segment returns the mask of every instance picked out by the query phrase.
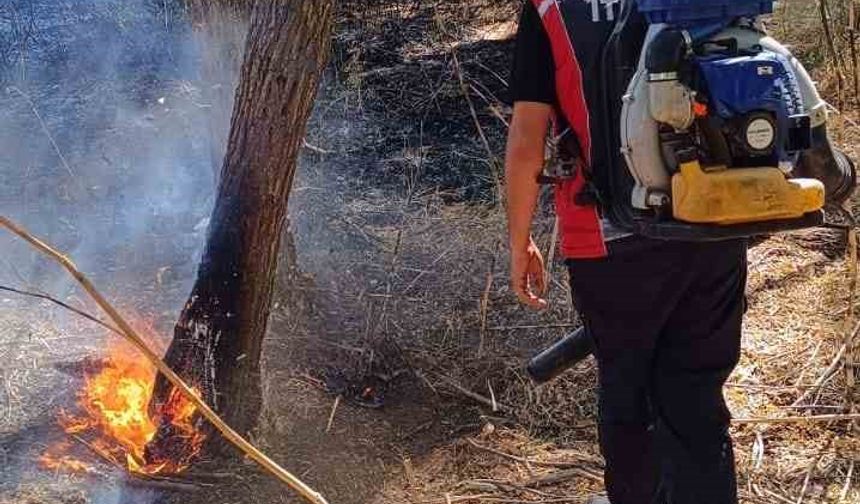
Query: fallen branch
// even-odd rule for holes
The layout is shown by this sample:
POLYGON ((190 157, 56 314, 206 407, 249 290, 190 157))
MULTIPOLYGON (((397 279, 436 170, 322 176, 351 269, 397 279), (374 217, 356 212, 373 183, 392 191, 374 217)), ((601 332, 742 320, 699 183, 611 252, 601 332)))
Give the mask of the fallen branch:
POLYGON ((137 473, 128 471, 120 464, 101 449, 77 435, 71 434, 72 438, 88 449, 105 463, 120 472, 125 474, 124 482, 131 486, 143 486, 165 490, 188 492, 194 492, 200 490, 202 486, 212 486, 211 484, 205 485, 189 481, 178 481, 174 479, 152 475, 137 473))
POLYGON ((500 331, 523 330, 555 329, 560 329, 577 328, 582 324, 568 323, 562 323, 558 324, 534 325, 524 325, 502 326, 492 327, 488 329, 491 331, 500 331))
POLYGON ((172 480, 168 480, 144 478, 139 478, 134 475, 125 478, 123 482, 130 486, 151 488, 155 489, 178 492, 197 492, 203 489, 198 484, 182 482, 172 480))
POLYGON ((245 439, 222 420, 218 414, 181 379, 162 359, 99 292, 84 274, 80 272, 71 260, 57 251, 5 217, 0 216, 0 227, 4 227, 28 243, 36 249, 62 265, 118 327, 124 338, 146 357, 185 398, 197 407, 200 412, 226 439, 270 473, 296 491, 309 502, 316 504, 328 504, 323 496, 308 486, 298 478, 283 468, 245 439))
POLYGON ((578 468, 574 468, 553 472, 549 474, 533 478, 525 483, 525 487, 536 488, 555 485, 580 476, 586 475, 586 477, 591 477, 590 474, 578 468))
MULTIPOLYGON (((818 393, 818 392, 824 385, 840 368, 844 364, 843 359, 847 349, 847 343, 842 345, 836 356, 826 370, 820 376, 813 385, 813 386, 808 389, 796 400, 792 404, 792 406, 798 406, 810 396, 818 393)), ((854 332, 855 336, 860 329, 860 325, 858 325, 854 332)))
POLYGON ((467 389, 453 380, 445 376, 439 375, 438 378, 447 385, 463 395, 476 401, 492 409, 493 412, 502 411, 509 411, 512 409, 508 406, 497 402, 492 399, 467 389))
POLYGON ((850 490, 851 489, 852 479, 855 467, 855 462, 856 461, 852 460, 847 473, 845 482, 842 488, 837 504, 840 504, 845 501, 850 490))
POLYGON ((31 297, 48 301, 74 313, 99 325, 121 336, 124 334, 119 329, 104 322, 92 315, 55 298, 46 294, 22 290, 11 287, 0 285, 0 291, 5 291, 17 294, 23 296, 31 297))
POLYGON ((17 93, 21 97, 26 100, 32 112, 38 121, 42 129, 52 146, 61 163, 65 169, 72 178, 76 178, 76 174, 72 169, 59 148, 47 125, 30 97, 15 86, 8 88, 8 91, 17 93))
POLYGON ((341 399, 339 394, 335 399, 332 409, 330 413, 325 431, 327 433, 329 433, 332 427, 336 412, 341 399))
MULTIPOLYGON (((566 462, 550 462, 535 460, 510 454, 493 448, 482 445, 471 439, 467 439, 467 442, 476 448, 523 464, 567 469, 578 470, 581 475, 596 482, 603 483, 603 477, 581 467, 581 464, 566 462)), ((591 458, 583 456, 584 461, 596 464, 600 462, 591 458)))

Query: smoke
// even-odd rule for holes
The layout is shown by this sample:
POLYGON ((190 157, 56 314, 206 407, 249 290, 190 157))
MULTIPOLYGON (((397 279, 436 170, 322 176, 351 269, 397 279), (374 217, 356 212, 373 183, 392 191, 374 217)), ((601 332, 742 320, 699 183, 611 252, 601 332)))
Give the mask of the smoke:
MULTIPOLYGON (((68 255, 119 306, 141 316, 166 335, 189 293, 204 242, 214 194, 218 152, 222 152, 230 109, 236 65, 204 71, 205 52, 240 45, 244 27, 219 20, 229 41, 199 38, 189 25, 181 0, 1 0, 0 5, 0 213, 21 224, 68 255)), ((27 327, 30 341, 54 341, 40 333, 47 324, 63 335, 53 343, 13 346, 0 354, 0 365, 10 386, 20 390, 15 401, 0 392, 0 453, 21 458, 24 464, 0 464, 0 492, 15 488, 35 467, 32 456, 45 439, 34 439, 59 407, 74 397, 67 367, 101 346, 102 332, 61 310, 0 294, 0 346, 12 343, 24 333, 11 327, 27 327)), ((37 289, 78 305, 87 305, 74 282, 60 269, 5 232, 0 232, 0 285, 37 289)), ((93 497, 102 504, 124 500, 108 491, 93 497)))
MULTIPOLYGON (((5 49, 0 56, 0 192, 0 212, 20 222, 70 254, 82 270, 112 287, 144 286, 154 290, 169 283, 175 295, 187 290, 201 249, 214 188, 213 153, 220 149, 213 144, 210 111, 230 104, 207 102, 207 83, 201 82, 201 52, 208 44, 197 43, 180 7, 170 0, 9 0, 0 7, 0 35, 5 49)), ((32 253, 5 238, 0 243, 0 281, 23 279, 61 297, 70 293, 71 285, 32 253)))

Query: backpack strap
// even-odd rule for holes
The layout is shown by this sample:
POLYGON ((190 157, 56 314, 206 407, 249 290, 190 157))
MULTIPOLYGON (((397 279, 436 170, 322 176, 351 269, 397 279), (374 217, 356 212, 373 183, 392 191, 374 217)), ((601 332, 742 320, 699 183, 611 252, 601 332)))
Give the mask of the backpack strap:
MULTIPOLYGON (((535 6, 549 38, 555 64, 556 89, 560 91, 557 95, 561 118, 576 134, 582 149, 582 154, 586 167, 590 167, 592 159, 592 141, 590 129, 590 118, 583 85, 584 77, 571 39, 558 0, 531 0, 535 6)), ((557 133, 565 128, 557 122, 557 133)))
MULTIPOLYGON (((592 149, 591 120, 584 85, 584 76, 564 15, 560 0, 531 0, 536 8, 549 39, 554 61, 558 108, 555 126, 557 135, 567 127, 574 133, 580 148, 580 167, 583 174, 556 184, 556 208, 560 221, 562 253, 566 258, 599 258, 608 255, 597 200, 587 198, 593 156, 592 149)), ((592 21, 590 8, 588 22, 592 21)), ((583 0, 567 0, 578 2, 583 0)))

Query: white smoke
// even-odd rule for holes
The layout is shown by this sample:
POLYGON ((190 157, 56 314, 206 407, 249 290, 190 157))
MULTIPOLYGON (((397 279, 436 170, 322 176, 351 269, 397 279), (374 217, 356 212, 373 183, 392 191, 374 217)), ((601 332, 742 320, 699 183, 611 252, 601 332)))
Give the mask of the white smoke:
MULTIPOLYGON (((0 212, 66 252, 118 306, 134 308, 166 334, 189 293, 204 240, 214 192, 213 155, 223 138, 212 141, 211 110, 231 104, 207 102, 206 88, 224 83, 203 82, 201 51, 210 49, 213 40, 197 41, 185 16, 181 0, 0 0, 0 212)), ((71 401, 74 386, 67 372, 57 371, 59 365, 76 362, 101 344, 102 332, 66 312, 38 302, 26 302, 0 291, 0 345, 11 343, 22 334, 8 330, 11 319, 25 327, 28 316, 63 333, 62 344, 48 344, 38 352, 0 352, 2 375, 23 395, 14 400, 0 391, 0 452, 14 462, 0 467, 0 500, 28 477, 40 478, 34 459, 40 439, 28 440, 28 429, 39 434, 63 401, 71 401), (15 367, 41 368, 38 374, 15 367)), ((85 306, 84 297, 65 273, 4 231, 0 231, 0 285, 37 289, 74 304, 85 306)), ((126 490, 93 486, 95 503, 130 502, 126 490)), ((28 327, 30 340, 40 337, 35 326, 28 327)))

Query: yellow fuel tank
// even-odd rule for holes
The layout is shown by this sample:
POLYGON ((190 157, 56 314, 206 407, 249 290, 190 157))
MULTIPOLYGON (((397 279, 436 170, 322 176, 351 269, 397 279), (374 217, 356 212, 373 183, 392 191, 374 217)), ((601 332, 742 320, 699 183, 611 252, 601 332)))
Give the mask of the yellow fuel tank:
POLYGON ((813 179, 787 179, 779 169, 774 167, 727 169, 723 167, 705 171, 697 160, 682 164, 678 173, 673 176, 672 185, 673 214, 676 219, 692 223, 702 223, 726 225, 784 219, 798 218, 806 214, 823 208, 825 199, 825 189, 820 181, 813 179))

